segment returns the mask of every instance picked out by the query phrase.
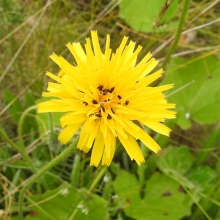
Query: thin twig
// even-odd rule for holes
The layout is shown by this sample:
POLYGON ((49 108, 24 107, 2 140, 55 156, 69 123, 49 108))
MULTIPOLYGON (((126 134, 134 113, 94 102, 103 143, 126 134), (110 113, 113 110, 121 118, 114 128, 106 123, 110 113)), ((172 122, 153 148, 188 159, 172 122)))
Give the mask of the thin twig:
POLYGON ((212 21, 201 25, 195 27, 182 32, 182 35, 186 34, 193 31, 206 27, 215 23, 220 22, 220 18, 217 19, 212 21))
POLYGON ((220 3, 220 0, 217 0, 215 1, 207 7, 195 17, 187 24, 186 28, 189 28, 187 27, 191 26, 191 24, 204 14, 213 7, 217 4, 220 3))
MULTIPOLYGON (((152 53, 154 56, 169 44, 174 39, 175 35, 174 35, 171 37, 163 43, 152 52, 152 53)), ((220 2, 220 0, 218 0, 216 1, 209 6, 198 15, 197 18, 199 17, 213 7, 219 2, 220 2)), ((199 29, 199 28, 195 28, 197 27, 190 29, 182 32, 182 36, 183 35, 192 31, 199 29)), ((185 28, 189 27, 195 20, 195 17, 193 20, 192 19, 188 25, 187 24, 185 28)), ((209 25, 206 25, 209 24, 210 26, 210 22, 206 24, 205 25, 204 23, 202 27, 200 25, 200 28, 204 27, 209 25)))
MULTIPOLYGON (((218 46, 212 46, 201 48, 194 49, 180 52, 178 53, 176 53, 170 56, 173 57, 171 58, 176 57, 182 56, 186 55, 199 52, 205 51, 209 50, 218 49, 220 48, 220 45, 216 45, 218 46)), ((162 61, 166 58, 164 57, 162 58, 157 59, 158 61, 162 61)))
POLYGON ((24 40, 23 42, 13 57, 7 66, 5 70, 2 74, 0 78, 0 84, 1 82, 5 76, 8 71, 9 70, 16 59, 17 57, 20 53, 27 42, 35 30, 43 16, 46 11, 47 7, 49 6, 50 0, 48 0, 46 5, 44 7, 40 15, 30 31, 27 36, 24 40))
MULTIPOLYGON (((14 29, 14 30, 9 33, 4 37, 0 40, 0 44, 2 43, 15 33, 20 29, 26 24, 34 18, 39 14, 41 13, 39 12, 43 12, 41 11, 45 9, 44 8, 45 6, 39 10, 34 14, 28 18, 21 24, 14 29)), ((54 0, 50 2, 47 7, 51 5, 55 2, 57 1, 55 0, 54 0)))

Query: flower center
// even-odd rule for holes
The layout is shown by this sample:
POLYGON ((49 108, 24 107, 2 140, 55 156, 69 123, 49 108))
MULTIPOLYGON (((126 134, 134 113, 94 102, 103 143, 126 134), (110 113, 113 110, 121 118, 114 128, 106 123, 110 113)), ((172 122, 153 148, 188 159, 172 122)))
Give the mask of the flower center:
MULTIPOLYGON (((119 105, 127 105, 129 104, 129 100, 123 101, 123 104, 122 101, 123 100, 122 96, 114 94, 114 87, 106 89, 103 85, 99 85, 97 88, 98 96, 98 98, 92 100, 92 106, 94 107, 88 114, 89 117, 95 117, 95 119, 102 118, 112 119, 113 115, 116 114, 118 106, 119 105)), ((82 103, 86 106, 88 106, 90 102, 83 101, 85 102, 82 103)))

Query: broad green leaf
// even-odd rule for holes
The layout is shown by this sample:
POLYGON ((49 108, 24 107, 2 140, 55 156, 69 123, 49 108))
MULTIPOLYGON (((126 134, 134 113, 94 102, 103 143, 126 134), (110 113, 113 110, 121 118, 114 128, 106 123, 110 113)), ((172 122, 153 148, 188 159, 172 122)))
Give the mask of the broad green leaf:
POLYGON ((191 124, 191 119, 201 124, 208 124, 213 123, 220 119, 220 64, 214 57, 210 56, 205 58, 204 58, 188 64, 183 60, 179 58, 173 59, 170 67, 166 74, 162 84, 174 83, 176 87, 172 90, 177 90, 191 82, 192 84, 187 87, 168 97, 169 102, 176 103, 177 118, 176 122, 181 128, 185 129, 189 128, 191 124))
POLYGON ((30 216, 30 215, 25 218, 27 220, 52 220, 50 219, 59 220, 64 220, 68 219, 73 215, 72 219, 77 220, 103 220, 107 216, 106 212, 107 208, 107 201, 96 195, 89 192, 85 189, 81 189, 77 190, 72 187, 68 187, 67 185, 63 185, 58 188, 54 190, 48 191, 41 195, 37 195, 29 197, 29 203, 31 206, 32 213, 36 213, 36 216, 30 216))
POLYGON ((191 168, 193 161, 192 157, 188 149, 188 148, 181 146, 183 147, 169 147, 168 149, 164 149, 164 154, 161 155, 160 159, 157 163, 159 168, 161 171, 169 176, 171 176, 180 183, 186 187, 190 189, 194 189, 196 187, 195 186, 190 180, 185 177, 185 173, 191 168))
POLYGON ((190 172, 187 176, 188 179, 193 182, 197 189, 202 191, 208 187, 208 186, 213 185, 214 182, 216 178, 216 173, 213 169, 203 166, 205 167, 199 167, 195 168, 192 170, 190 172))
POLYGON ((124 171, 119 175, 113 185, 118 196, 118 200, 125 201, 122 207, 126 215, 134 219, 141 220, 177 220, 181 218, 190 214, 190 208, 192 204, 190 199, 188 195, 183 192, 180 187, 179 183, 166 176, 162 174, 156 173, 146 182, 146 187, 144 191, 144 198, 141 200, 140 195, 141 190, 139 184, 134 175, 132 175, 124 171))
POLYGON ((140 201, 139 195, 140 191, 140 185, 137 180, 135 176, 126 172, 122 170, 117 177, 113 184, 116 192, 120 199, 127 200, 127 197, 133 203, 139 203, 140 201))
POLYGON ((159 168, 166 173, 175 171, 181 174, 185 174, 190 168, 192 166, 193 160, 192 156, 189 151, 188 148, 181 146, 183 147, 169 147, 169 148, 164 150, 164 153, 160 153, 162 154, 158 163, 159 168))
POLYGON ((141 218, 143 219, 156 220, 160 219, 161 220, 174 220, 181 219, 182 217, 190 214, 190 208, 192 204, 190 197, 182 191, 180 185, 178 183, 167 176, 155 173, 147 183, 146 188, 144 201, 147 205, 146 208, 147 208, 145 216, 149 216, 146 218, 141 218))
MULTIPOLYGON (((135 0, 137 1, 129 0, 121 0, 119 4, 120 9, 119 16, 125 20, 134 30, 139 31, 145 32, 149 32, 153 31, 153 27, 154 21, 158 18, 161 11, 161 9, 165 2, 165 0, 135 0)), ((173 18, 177 9, 177 0, 174 0, 170 6, 165 12, 163 22, 166 23, 166 28, 164 24, 164 27, 161 29, 168 28, 169 24, 167 22, 171 19, 173 18)))

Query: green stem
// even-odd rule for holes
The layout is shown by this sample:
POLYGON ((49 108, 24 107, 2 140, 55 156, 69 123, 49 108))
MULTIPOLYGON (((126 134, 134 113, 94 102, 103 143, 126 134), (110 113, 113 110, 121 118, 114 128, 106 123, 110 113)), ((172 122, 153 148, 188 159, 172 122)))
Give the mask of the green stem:
POLYGON ((25 185, 21 191, 19 198, 19 218, 22 220, 23 218, 23 203, 26 190, 36 181, 44 174, 48 171, 53 167, 69 156, 75 149, 76 144, 78 140, 77 138, 73 143, 56 157, 47 164, 32 177, 29 182, 25 185))
POLYGON ((182 31, 184 24, 188 9, 190 4, 190 0, 185 0, 185 1, 182 13, 180 19, 176 35, 175 36, 174 42, 173 43, 170 49, 167 54, 162 66, 163 69, 164 67, 164 70, 169 61, 171 57, 171 56, 174 52, 179 41, 182 31))
POLYGON ((37 172, 32 161, 26 152, 26 150, 20 147, 13 143, 5 132, 0 128, 0 134, 3 138, 6 141, 10 144, 12 148, 13 148, 20 153, 23 157, 29 164, 31 169, 34 172, 32 173, 36 173, 37 172))
POLYGON ((91 185, 89 189, 89 192, 91 192, 95 187, 103 176, 106 171, 107 167, 106 165, 105 167, 101 168, 101 169, 95 179, 91 185))

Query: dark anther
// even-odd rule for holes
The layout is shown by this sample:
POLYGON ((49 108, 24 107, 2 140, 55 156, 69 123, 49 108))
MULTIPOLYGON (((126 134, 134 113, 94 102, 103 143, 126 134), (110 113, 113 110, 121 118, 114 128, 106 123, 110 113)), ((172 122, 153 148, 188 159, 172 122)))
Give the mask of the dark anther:
POLYGON ((100 85, 96 88, 100 91, 102 91, 103 87, 104 86, 100 85))
POLYGON ((94 113, 93 113, 88 116, 90 117, 94 116, 94 113))
POLYGON ((97 104, 99 103, 95 100, 93 100, 93 104, 97 104))
POLYGON ((125 103, 125 105, 128 105, 129 104, 129 100, 126 100, 125 103))
POLYGON ((88 104, 87 102, 83 102, 83 103, 86 107, 88 104))
POLYGON ((100 106, 103 112, 105 112, 105 108, 102 106, 100 106))
POLYGON ((82 91, 77 89, 78 92, 85 93, 82 91))
POLYGON ((104 100, 104 101, 106 104, 108 100, 104 100))
POLYGON ((107 119, 112 119, 112 116, 108 114, 107 119))
POLYGON ((103 91, 103 95, 105 95, 110 91, 108 89, 104 89, 103 91))
POLYGON ((98 117, 102 117, 102 115, 98 113, 95 115, 98 117))
POLYGON ((115 114, 115 112, 113 108, 111 108, 112 113, 115 114))
POLYGON ((122 99, 122 97, 120 95, 116 96, 120 99, 122 99))
POLYGON ((114 90, 114 87, 112 87, 109 91, 111 94, 114 90))

